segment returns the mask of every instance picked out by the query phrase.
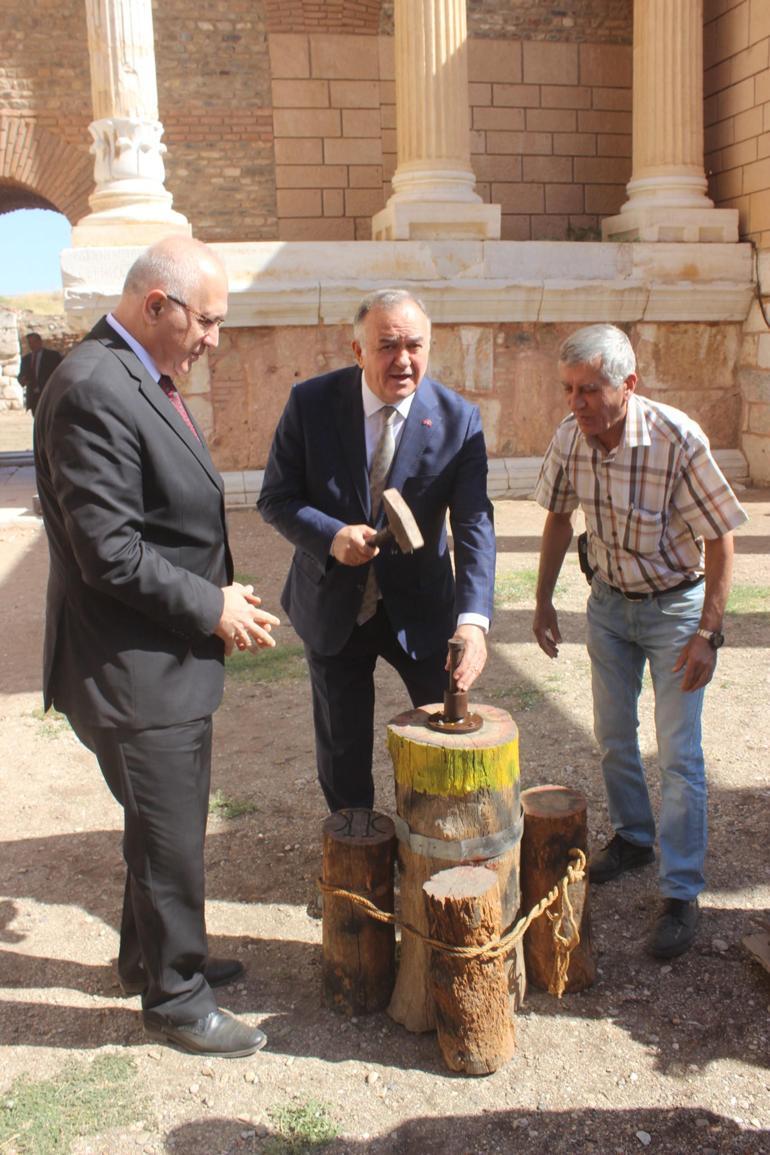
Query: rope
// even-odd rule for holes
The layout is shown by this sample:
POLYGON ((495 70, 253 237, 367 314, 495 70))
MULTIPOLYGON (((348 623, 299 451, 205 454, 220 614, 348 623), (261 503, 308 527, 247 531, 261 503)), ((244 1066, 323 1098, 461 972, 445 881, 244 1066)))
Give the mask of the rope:
POLYGON ((318 887, 325 894, 351 901, 370 917, 378 921, 399 927, 402 931, 415 937, 433 949, 467 961, 496 959, 509 954, 534 921, 546 912, 551 922, 555 952, 554 967, 548 991, 561 999, 567 981, 570 956, 580 939, 569 894, 569 887, 583 880, 586 873, 586 857, 584 851, 573 847, 569 853, 574 861, 567 866, 566 874, 542 899, 503 936, 496 936, 487 943, 474 946, 457 946, 435 940, 412 925, 380 909, 364 896, 329 884, 319 878, 318 887), (550 914, 550 907, 554 906, 560 897, 561 901, 557 914, 550 914))

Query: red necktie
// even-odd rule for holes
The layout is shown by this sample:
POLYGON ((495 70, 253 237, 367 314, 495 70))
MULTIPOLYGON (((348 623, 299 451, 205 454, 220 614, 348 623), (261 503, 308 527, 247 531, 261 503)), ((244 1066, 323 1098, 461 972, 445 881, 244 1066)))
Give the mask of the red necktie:
POLYGON ((200 438, 195 428, 188 412, 178 391, 175 386, 173 381, 169 376, 164 374, 159 378, 159 384, 185 423, 199 442, 200 438))

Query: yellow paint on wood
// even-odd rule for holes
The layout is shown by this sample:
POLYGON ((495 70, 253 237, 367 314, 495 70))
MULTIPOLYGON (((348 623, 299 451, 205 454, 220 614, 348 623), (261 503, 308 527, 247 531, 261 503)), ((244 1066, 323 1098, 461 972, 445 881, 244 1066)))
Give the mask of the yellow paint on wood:
POLYGON ((459 797, 480 791, 499 792, 514 786, 520 780, 518 738, 499 746, 475 748, 445 747, 417 742, 388 729, 388 747, 393 762, 396 781, 421 793, 438 796, 459 797))

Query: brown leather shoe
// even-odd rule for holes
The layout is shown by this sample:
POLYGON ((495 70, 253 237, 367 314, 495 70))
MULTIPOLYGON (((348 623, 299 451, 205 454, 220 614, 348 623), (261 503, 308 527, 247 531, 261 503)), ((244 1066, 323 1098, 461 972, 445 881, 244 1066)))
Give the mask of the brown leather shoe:
MULTIPOLYGON (((209 958, 203 972, 209 986, 213 988, 225 986, 243 974, 244 970, 243 964, 237 960, 209 958)), ((126 997, 131 997, 142 993, 148 984, 144 978, 138 978, 134 980, 126 980, 119 976, 118 981, 122 994, 126 997)))
POLYGON ((217 1010, 209 1013, 205 1018, 189 1023, 175 1023, 162 1014, 151 1011, 144 1012, 144 1028, 147 1036, 156 1041, 170 1044, 195 1055, 230 1057, 247 1057, 266 1045, 266 1036, 260 1029, 249 1027, 227 1012, 217 1010))

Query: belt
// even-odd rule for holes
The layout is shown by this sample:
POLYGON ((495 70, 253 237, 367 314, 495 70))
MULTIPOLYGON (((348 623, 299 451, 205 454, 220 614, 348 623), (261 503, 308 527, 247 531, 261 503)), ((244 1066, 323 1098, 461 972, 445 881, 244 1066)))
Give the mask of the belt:
POLYGON ((610 590, 619 594, 628 600, 635 601, 643 601, 657 598, 681 591, 696 587, 704 581, 704 576, 701 575, 693 579, 687 579, 672 587, 647 593, 637 592, 627 592, 616 587, 609 585, 610 590))

